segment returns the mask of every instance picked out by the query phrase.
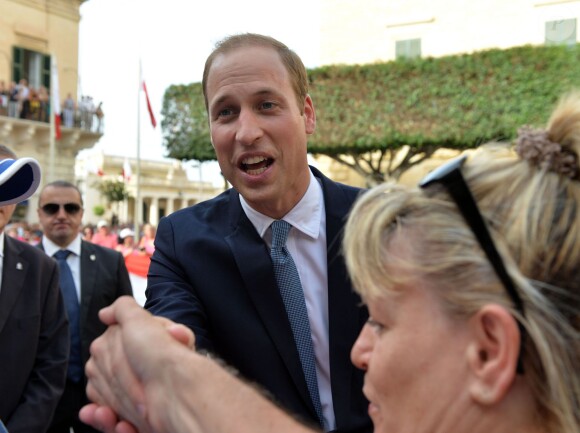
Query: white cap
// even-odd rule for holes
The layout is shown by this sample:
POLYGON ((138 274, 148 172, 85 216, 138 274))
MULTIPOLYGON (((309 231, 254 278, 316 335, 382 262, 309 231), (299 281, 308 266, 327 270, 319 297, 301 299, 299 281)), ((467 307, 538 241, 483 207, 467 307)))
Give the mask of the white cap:
POLYGON ((5 159, 0 161, 0 206, 18 203, 23 201, 32 196, 40 184, 41 176, 40 166, 36 160, 32 158, 27 157, 16 159, 5 159))
POLYGON ((129 236, 133 236, 135 235, 134 231, 129 228, 125 228, 120 231, 119 236, 122 239, 129 236))

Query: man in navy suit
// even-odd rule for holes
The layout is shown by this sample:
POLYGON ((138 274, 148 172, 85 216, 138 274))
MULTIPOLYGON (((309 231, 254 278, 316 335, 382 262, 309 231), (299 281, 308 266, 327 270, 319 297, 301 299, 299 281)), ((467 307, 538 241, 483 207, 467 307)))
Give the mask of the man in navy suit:
POLYGON ((15 152, 0 144, 0 353, 0 425, 4 424, 11 433, 45 433, 64 388, 69 350, 69 330, 62 297, 59 288, 59 273, 57 264, 35 247, 5 235, 4 230, 18 202, 25 200, 35 192, 40 181, 40 169, 37 162, 29 158, 16 159, 15 152))
POLYGON ((237 369, 244 377, 261 385, 284 407, 302 419, 323 426, 330 431, 371 432, 372 428, 367 412, 368 404, 362 393, 363 374, 350 363, 349 352, 368 315, 351 288, 340 251, 342 229, 346 214, 359 193, 358 189, 335 183, 307 164, 307 138, 315 131, 316 119, 313 101, 308 94, 308 81, 305 68, 298 56, 281 42, 261 35, 246 34, 225 38, 207 59, 202 83, 213 144, 222 173, 234 187, 211 200, 174 213, 160 222, 148 277, 146 309, 188 326, 196 334, 196 346, 218 356, 237 369), (304 294, 316 364, 316 377, 323 417, 318 416, 313 403, 288 315, 275 277, 270 251, 272 240, 271 222, 281 219, 292 225, 286 245, 295 262, 304 294))
POLYGON ((57 257, 60 251, 67 251, 66 263, 71 275, 71 282, 76 310, 71 315, 70 304, 67 300, 65 287, 61 278, 61 289, 64 294, 71 326, 71 348, 65 390, 56 408, 48 433, 69 433, 71 428, 77 433, 96 432, 93 428, 79 421, 78 414, 81 407, 88 402, 85 391, 86 381, 84 366, 89 357, 89 347, 93 340, 103 333, 107 327, 97 318, 99 310, 113 303, 119 296, 132 295, 131 284, 122 254, 114 250, 96 245, 82 240, 80 230, 83 213, 83 204, 80 192, 75 185, 62 180, 52 182, 44 186, 39 197, 38 216, 44 235, 40 246, 48 256, 57 257), (75 314, 78 319, 74 321, 75 314))

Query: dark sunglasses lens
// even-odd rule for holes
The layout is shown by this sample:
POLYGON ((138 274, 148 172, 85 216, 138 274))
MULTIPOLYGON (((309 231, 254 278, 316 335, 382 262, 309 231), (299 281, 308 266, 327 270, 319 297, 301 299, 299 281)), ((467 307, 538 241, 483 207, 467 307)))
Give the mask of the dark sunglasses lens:
MULTIPOLYGON (((52 215, 56 214, 59 210, 61 205, 53 203, 49 203, 42 206, 42 211, 48 215, 52 215)), ((64 208, 66 213, 73 215, 79 212, 81 208, 81 206, 75 203, 68 203, 61 206, 65 207, 64 208)))
POLYGON ((68 203, 64 205, 64 208, 67 213, 73 215, 79 212, 80 210, 80 205, 73 203, 68 203))
POLYGON ((53 215, 57 213, 59 209, 60 206, 58 204, 50 203, 49 204, 45 204, 42 208, 43 212, 47 214, 48 215, 53 215))

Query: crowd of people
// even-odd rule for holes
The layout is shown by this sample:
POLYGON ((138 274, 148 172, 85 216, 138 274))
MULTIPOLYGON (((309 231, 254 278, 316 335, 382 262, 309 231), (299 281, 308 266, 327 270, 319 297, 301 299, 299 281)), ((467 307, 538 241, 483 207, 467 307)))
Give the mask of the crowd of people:
MULTIPOLYGON (((118 251, 123 255, 129 273, 142 278, 146 278, 148 271, 151 257, 155 249, 154 242, 156 229, 154 225, 147 223, 141 227, 139 241, 135 243, 135 232, 131 226, 111 226, 106 220, 100 220, 96 225, 87 224, 82 227, 81 235, 83 240, 97 245, 118 251)), ((34 246, 41 245, 43 232, 39 223, 29 223, 25 221, 9 223, 5 229, 6 235, 34 246)))
MULTIPOLYGON (((9 332, 21 322, 0 330, 0 343, 12 364, 0 369, 0 389, 11 389, 9 404, 0 398, 0 417, 11 433, 47 431, 38 424, 39 406, 45 418, 56 405, 48 433, 91 432, 122 433, 271 433, 401 433, 411 431, 458 433, 518 432, 533 433, 580 433, 580 91, 563 96, 544 129, 520 128, 516 143, 489 143, 448 162, 425 176, 416 188, 387 183, 365 191, 332 181, 307 163, 307 140, 316 128, 316 114, 303 61, 284 44, 266 35, 238 34, 221 40, 206 61, 202 84, 212 141, 222 172, 233 187, 214 198, 162 218, 157 229, 146 228, 136 254, 148 254, 148 240, 154 239, 145 308, 132 300, 123 258, 135 254, 134 232, 128 226, 113 234, 106 221, 81 229, 82 198, 76 186, 64 181, 51 182, 41 189, 38 212, 43 235, 40 247, 53 261, 26 245, 30 258, 25 264, 12 260, 14 241, 4 237, 2 296, 11 289, 7 271, 49 290, 55 302, 20 306, 28 316, 49 305, 44 335, 35 336, 31 326, 26 341, 41 341, 53 373, 51 394, 40 405, 38 395, 47 380, 34 380, 35 397, 23 383, 10 384, 12 369, 27 374, 11 356, 11 350, 29 350, 17 360, 34 358, 31 344, 19 345, 22 335, 9 332), (87 330, 80 323, 91 317, 87 330), (103 284, 96 290, 93 278, 103 284)), ((10 215, 0 203, 0 223, 10 215)))
MULTIPOLYGON (((0 80, 0 115, 43 122, 49 122, 51 109, 49 91, 45 86, 41 85, 36 88, 29 85, 27 79, 23 78, 16 82, 12 81, 7 85, 5 80, 0 80)), ((81 128, 88 131, 103 133, 104 121, 104 114, 101 101, 97 106, 91 96, 82 96, 80 101, 75 101, 69 92, 61 105, 61 123, 64 127, 73 128, 81 128)))
MULTIPOLYGON (((135 254, 152 256, 154 251, 154 241, 156 229, 154 225, 147 223, 142 226, 140 233, 139 243, 134 246, 135 233, 132 227, 126 226, 111 227, 109 223, 105 220, 101 220, 95 225, 91 224, 87 224, 82 227, 82 233, 83 240, 122 252, 124 256, 131 254, 135 254)), ((9 236, 36 247, 41 241, 43 233, 42 228, 39 223, 30 223, 26 221, 20 221, 11 223, 6 226, 5 233, 9 236)))

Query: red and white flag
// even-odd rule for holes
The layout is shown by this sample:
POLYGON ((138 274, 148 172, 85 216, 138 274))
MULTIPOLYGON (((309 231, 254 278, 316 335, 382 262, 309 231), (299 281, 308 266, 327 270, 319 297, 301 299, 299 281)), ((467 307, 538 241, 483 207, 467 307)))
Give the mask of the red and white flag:
POLYGON ((131 178, 132 174, 131 167, 128 158, 125 158, 125 160, 123 166, 122 174, 123 178, 124 181, 129 182, 131 178))
POLYGON ((51 82, 50 91, 51 107, 54 118, 55 130, 55 137, 57 140, 61 138, 61 115, 60 102, 59 91, 58 70, 57 65, 56 58, 53 54, 51 65, 51 82))
POLYGON ((86 164, 86 170, 87 174, 94 174, 98 176, 103 176, 104 174, 102 167, 98 166, 95 161, 91 160, 88 160, 86 164))
POLYGON ((144 80, 142 80, 142 88, 144 92, 148 111, 150 116, 150 118, 153 128, 157 127, 156 126, 156 121, 151 105, 147 90, 146 84, 144 80))

